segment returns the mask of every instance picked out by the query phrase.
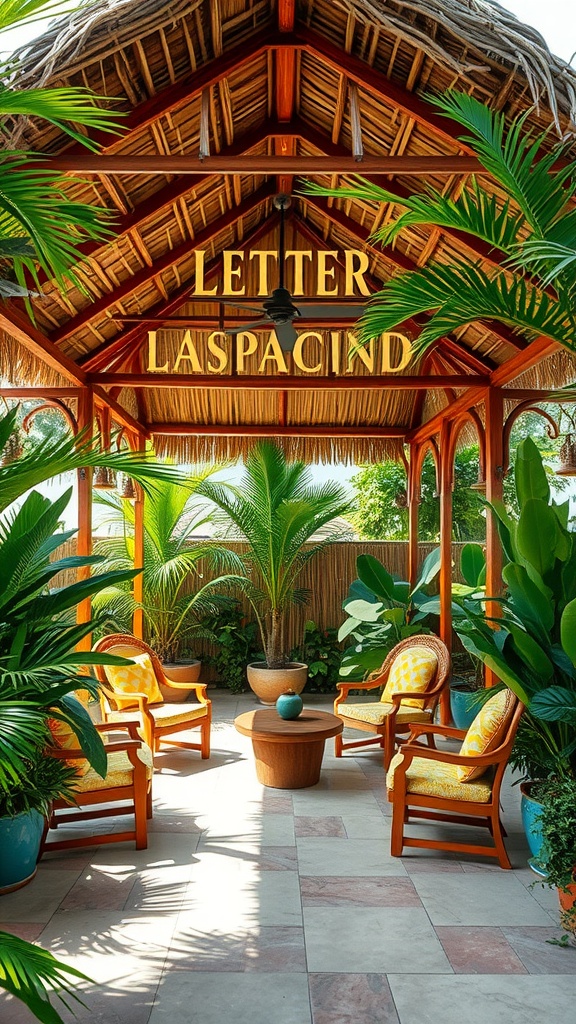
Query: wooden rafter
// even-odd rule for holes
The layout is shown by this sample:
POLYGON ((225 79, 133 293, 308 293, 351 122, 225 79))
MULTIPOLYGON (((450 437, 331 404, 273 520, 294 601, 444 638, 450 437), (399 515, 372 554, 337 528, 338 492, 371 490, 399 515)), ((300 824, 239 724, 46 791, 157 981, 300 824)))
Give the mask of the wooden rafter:
MULTIPOLYGON (((124 358, 133 348, 138 349, 144 340, 142 325, 122 331, 117 337, 103 343, 78 362, 85 371, 93 371, 97 369, 107 369, 109 360, 121 354, 124 358)), ((166 319, 179 310, 190 298, 190 283, 185 283, 170 296, 168 301, 164 300, 150 308, 150 315, 160 319, 164 315, 166 319)), ((256 244, 263 235, 274 229, 278 222, 279 218, 278 214, 266 219, 245 238, 240 249, 256 244)), ((207 265, 205 280, 209 284, 220 269, 220 262, 216 259, 207 265)))
POLYGON ((152 435, 185 435, 245 437, 266 437, 333 438, 337 437, 365 439, 377 439, 404 438, 406 428, 398 427, 351 426, 333 425, 305 425, 297 424, 279 427, 278 423, 270 424, 233 425, 225 424, 209 425, 185 423, 148 423, 148 429, 152 435))
POLYGON ((235 223, 241 217, 245 216, 262 204, 274 193, 272 184, 264 184, 259 189, 237 206, 233 207, 217 220, 197 235, 193 242, 188 240, 166 253, 150 267, 144 267, 112 291, 95 300, 51 335, 51 341, 59 343, 87 325, 93 319, 104 314, 115 305, 142 285, 146 284, 166 270, 188 256, 194 248, 201 248, 209 243, 221 232, 235 223))

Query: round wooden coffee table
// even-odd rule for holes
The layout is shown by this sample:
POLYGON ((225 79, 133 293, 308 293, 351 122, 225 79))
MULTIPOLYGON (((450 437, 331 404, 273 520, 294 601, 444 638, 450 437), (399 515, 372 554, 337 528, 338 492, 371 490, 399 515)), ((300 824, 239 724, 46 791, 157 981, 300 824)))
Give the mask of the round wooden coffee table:
POLYGON ((252 738, 258 782, 270 788, 297 789, 315 785, 319 780, 324 750, 325 740, 342 732, 343 724, 339 718, 330 713, 305 708, 298 718, 293 720, 282 720, 275 709, 248 711, 236 718, 234 723, 237 731, 252 738))

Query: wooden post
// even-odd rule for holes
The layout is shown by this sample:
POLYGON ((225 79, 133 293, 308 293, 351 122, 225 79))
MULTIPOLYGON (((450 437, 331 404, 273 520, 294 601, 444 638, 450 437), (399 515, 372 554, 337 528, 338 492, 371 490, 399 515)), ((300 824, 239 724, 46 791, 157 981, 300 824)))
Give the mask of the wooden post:
MULTIPOLYGON (((145 494, 141 486, 136 482, 135 487, 136 498, 134 508, 134 568, 143 569, 144 563, 144 508, 145 494)), ((133 616, 132 630, 134 635, 140 639, 144 639, 144 617, 142 604, 144 595, 143 586, 143 572, 134 579, 133 588, 133 596, 136 603, 141 606, 135 609, 133 616)), ((139 433, 135 438, 135 450, 145 452, 145 436, 139 433)))
MULTIPOLYGON (((86 467, 78 470, 78 521, 77 554, 81 556, 89 556, 92 552, 92 468, 86 467)), ((94 403, 93 394, 91 388, 84 388, 81 393, 78 400, 78 426, 81 433, 83 443, 93 437, 94 429, 94 403)), ((91 601, 88 597, 77 606, 76 621, 80 623, 88 622, 91 617, 91 601)), ((83 580, 90 577, 90 566, 78 568, 77 575, 78 580, 83 580)), ((90 650, 91 644, 91 635, 89 635, 78 645, 80 650, 90 650)))
MULTIPOLYGON (((485 428, 486 496, 488 501, 503 500, 503 394, 500 388, 491 387, 487 392, 485 402, 486 424, 485 428)), ((499 596, 502 590, 502 551, 494 515, 488 511, 486 529, 486 594, 490 597, 499 596)), ((488 617, 499 617, 501 610, 497 602, 486 602, 486 613, 488 617)), ((492 670, 486 669, 485 675, 487 687, 494 685, 498 680, 492 670)))
MULTIPOLYGON (((440 598, 440 636, 450 652, 452 648, 452 615, 451 611, 452 595, 452 499, 453 463, 452 426, 450 421, 444 420, 441 427, 439 451, 440 467, 440 550, 441 558, 439 584, 440 598)), ((450 724, 449 696, 447 690, 442 696, 440 702, 440 715, 442 724, 450 724)))
POLYGON ((421 471, 420 450, 419 446, 415 444, 410 444, 410 454, 407 489, 408 493, 408 580, 412 589, 416 581, 418 568, 418 518, 420 495, 420 479, 421 471))

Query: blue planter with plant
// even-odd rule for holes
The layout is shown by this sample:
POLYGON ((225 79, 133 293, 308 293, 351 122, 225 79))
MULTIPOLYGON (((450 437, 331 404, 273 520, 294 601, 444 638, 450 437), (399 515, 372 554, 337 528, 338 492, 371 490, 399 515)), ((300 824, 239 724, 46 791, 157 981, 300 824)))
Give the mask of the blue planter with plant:
POLYGON ((0 818, 0 894, 11 891, 29 882, 35 876, 44 825, 44 817, 37 811, 33 809, 29 811, 10 818, 0 818))

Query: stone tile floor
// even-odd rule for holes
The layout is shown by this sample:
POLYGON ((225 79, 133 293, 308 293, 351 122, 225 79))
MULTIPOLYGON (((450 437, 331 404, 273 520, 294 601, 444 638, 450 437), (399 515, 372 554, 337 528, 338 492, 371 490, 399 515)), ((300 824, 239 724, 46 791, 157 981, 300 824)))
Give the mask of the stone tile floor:
MULTIPOLYGON (((145 852, 124 844, 47 855, 29 887, 0 899, 0 926, 41 944, 95 979, 82 993, 86 1008, 76 1008, 77 1019, 95 1024, 369 1024, 542 1024, 574 1024, 576 950, 547 943, 559 935, 556 895, 538 883, 526 864, 528 854, 520 823, 518 790, 508 787, 503 800, 513 872, 503 871, 490 860, 416 850, 399 860, 389 857, 389 812, 380 755, 374 750, 336 760, 328 740, 320 784, 310 789, 293 791, 267 790, 256 782, 250 741, 236 733, 231 722, 237 714, 254 707, 253 697, 214 691, 213 755, 208 762, 187 751, 159 754, 154 782, 154 815, 145 852)), ((16 1003, 0 995, 1 1024, 29 1024, 34 1019, 16 1003)), ((329 707, 328 699, 310 698, 306 703, 329 707)))

